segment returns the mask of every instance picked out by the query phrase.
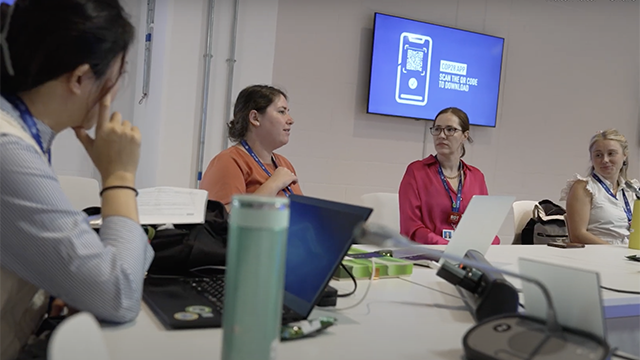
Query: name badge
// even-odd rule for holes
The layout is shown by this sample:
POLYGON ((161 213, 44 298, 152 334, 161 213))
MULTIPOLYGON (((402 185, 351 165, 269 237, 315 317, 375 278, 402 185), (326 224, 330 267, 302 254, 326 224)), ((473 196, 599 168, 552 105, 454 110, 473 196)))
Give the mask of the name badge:
POLYGON ((442 233, 442 237, 447 240, 451 240, 453 236, 454 232, 454 230, 443 230, 442 233))

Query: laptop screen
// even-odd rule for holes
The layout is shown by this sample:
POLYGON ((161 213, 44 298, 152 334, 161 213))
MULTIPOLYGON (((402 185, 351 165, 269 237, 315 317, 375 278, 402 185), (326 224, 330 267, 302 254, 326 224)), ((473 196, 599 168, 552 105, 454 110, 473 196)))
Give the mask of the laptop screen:
POLYGON ((358 223, 366 221, 373 209, 363 207, 302 196, 291 195, 290 200, 290 221, 287 244, 287 256, 286 263, 284 304, 297 313, 307 317, 351 245, 353 230, 358 223))

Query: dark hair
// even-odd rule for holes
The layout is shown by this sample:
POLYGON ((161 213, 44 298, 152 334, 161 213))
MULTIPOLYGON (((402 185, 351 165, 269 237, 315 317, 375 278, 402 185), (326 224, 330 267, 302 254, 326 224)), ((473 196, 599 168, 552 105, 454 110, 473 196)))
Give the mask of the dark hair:
POLYGON ((266 85, 253 85, 243 89, 238 95, 235 103, 234 112, 234 118, 228 124, 228 138, 234 142, 239 142, 245 138, 249 129, 249 113, 254 110, 263 115, 267 108, 281 96, 288 100, 287 95, 281 90, 272 86, 266 85))
MULTIPOLYGON (((450 107, 442 110, 436 115, 435 120, 439 116, 445 114, 450 113, 457 117, 459 121, 459 124, 463 134, 470 130, 470 125, 468 115, 462 110, 458 108, 454 107, 450 107)), ((462 147, 462 151, 461 158, 467 153, 463 142, 462 147)), ((467 140, 471 143, 473 143, 473 140, 470 135, 467 140)))
MULTIPOLYGON (((6 40, 8 50, 2 45, 0 87, 3 94, 14 94, 32 89, 72 71, 84 64, 88 64, 97 79, 104 77, 119 54, 125 54, 133 40, 134 30, 118 0, 16 0, 12 13, 9 13, 10 6, 3 3, 1 7, 1 24, 0 29, 4 30, 8 20, 9 24, 6 40), (8 70, 10 65, 13 69, 13 76, 8 70)), ((120 67, 121 73, 125 63, 124 57, 120 67)))

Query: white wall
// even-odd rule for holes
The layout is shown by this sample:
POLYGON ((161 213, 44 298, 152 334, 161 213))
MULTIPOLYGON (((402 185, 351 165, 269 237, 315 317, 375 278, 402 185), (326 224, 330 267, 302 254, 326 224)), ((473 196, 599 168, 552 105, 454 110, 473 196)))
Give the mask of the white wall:
MULTIPOLYGON (((150 89, 149 96, 142 104, 138 104, 142 94, 145 27, 146 23, 146 0, 121 0, 136 28, 136 39, 128 55, 128 70, 112 109, 121 112, 124 118, 132 120, 142 131, 142 148, 137 180, 137 187, 147 187, 163 185, 193 187, 197 177, 197 143, 200 126, 208 0, 156 0, 156 6, 150 89)), ((239 9, 235 72, 232 93, 233 99, 244 86, 255 83, 271 83, 272 78, 278 0, 241 0, 239 9)), ((210 159, 226 146, 225 135, 226 113, 225 104, 227 84, 227 61, 230 57, 230 50, 234 4, 233 0, 217 0, 214 7, 214 46, 210 82, 209 104, 204 161, 205 170, 210 159)), ((92 164, 72 132, 58 134, 53 150, 53 166, 59 174, 99 178, 92 164)))
MULTIPOLYGON (((424 130, 432 123, 365 114, 372 35, 373 13, 377 11, 499 36, 506 39, 500 105, 496 128, 473 127, 470 131, 476 142, 467 148, 465 160, 481 169, 486 177, 490 193, 515 195, 519 199, 557 199, 566 180, 575 172, 584 173, 588 166, 588 140, 598 130, 614 126, 629 137, 632 159, 638 159, 639 62, 639 4, 627 2, 562 3, 536 0, 470 0, 450 1, 440 0, 350 1, 280 0, 273 82, 289 90, 293 117, 296 121, 290 143, 280 151, 296 165, 304 193, 310 195, 357 203, 362 194, 375 191, 396 192, 407 164, 422 157, 424 130)), ((513 224, 510 216, 500 232, 501 237, 511 238, 513 224)), ((632 160, 630 174, 638 176, 638 161, 632 160)), ((427 153, 433 152, 432 139, 427 136, 427 153)))
MULTIPOLYGON (((204 0, 179 1, 175 0, 157 0, 156 9, 152 61, 152 72, 149 98, 141 105, 137 105, 138 96, 129 99, 135 102, 134 123, 141 128, 143 139, 141 162, 138 173, 138 186, 145 187, 162 185, 188 187, 193 187, 197 178, 197 157, 202 103, 201 92, 203 87, 206 41, 208 1, 204 0)), ((235 73, 233 84, 233 97, 244 86, 255 81, 270 82, 273 65, 273 55, 275 39, 275 20, 277 16, 277 0, 259 1, 242 1, 239 10, 235 73), (254 54, 255 49, 260 50, 260 57, 254 54)), ((218 0, 214 6, 213 57, 211 61, 211 68, 204 162, 205 169, 209 160, 225 147, 226 96, 232 27, 234 4, 232 0, 218 0)), ((136 64, 136 88, 141 90, 142 82, 144 48, 139 45, 135 50, 138 56, 136 64)), ((140 39, 144 38, 145 14, 138 21, 140 39)), ((135 4, 146 10, 146 0, 124 0, 135 4)))
MULTIPOLYGON (((152 67, 155 71, 150 100, 158 100, 156 104, 149 103, 147 113, 136 113, 135 120, 144 127, 143 132, 150 135, 144 142, 142 163, 139 170, 140 186, 167 185, 171 186, 194 187, 197 176, 197 149, 200 130, 201 106, 201 94, 204 78, 204 61, 208 2, 203 0, 180 1, 176 0, 158 0, 158 10, 167 14, 166 22, 155 25, 164 29, 164 34, 155 37, 152 67), (159 43, 163 44, 164 50, 156 52, 159 43)), ((275 20, 277 16, 277 0, 252 0, 241 2, 239 13, 235 71, 232 91, 234 99, 242 87, 254 82, 271 82, 275 36, 275 20)), ((205 169, 210 159, 225 147, 225 125, 228 120, 225 116, 225 104, 227 84, 227 61, 230 57, 230 47, 233 11, 233 0, 221 0, 215 2, 214 12, 213 57, 211 64, 210 91, 204 162, 205 169)))
MULTIPOLYGON (((233 106, 236 96, 244 87, 254 84, 270 84, 272 80, 275 49, 276 31, 276 24, 278 13, 278 0, 239 0, 239 11, 232 93, 230 106, 233 106)), ((216 1, 217 16, 216 23, 223 29, 217 29, 214 44, 216 54, 212 66, 210 119, 206 137, 207 141, 205 148, 203 170, 205 170, 209 162, 215 155, 228 146, 226 135, 226 123, 232 118, 232 107, 228 109, 231 115, 227 116, 226 91, 227 85, 228 65, 227 60, 231 58, 230 50, 232 21, 234 5, 232 0, 216 1)))
MULTIPOLYGON (((77 139, 73 131, 69 129, 57 135, 52 148, 52 166, 58 175, 78 176, 83 177, 94 178, 100 182, 101 179, 91 160, 82 146, 77 139)), ((113 108, 119 111, 125 119, 132 120, 134 116, 134 103, 133 98, 140 95, 136 92, 136 68, 138 55, 136 50, 140 41, 144 38, 139 36, 140 31, 144 32, 144 28, 140 29, 136 29, 136 35, 133 47, 127 57, 128 65, 127 72, 120 83, 118 96, 113 100, 113 108)), ((130 18, 130 20, 136 27, 140 20, 142 7, 136 1, 127 1, 122 3, 130 18)))
MULTIPOLYGON (((557 198, 566 180, 573 172, 584 172, 588 165, 587 142, 593 132, 615 126, 628 136, 631 144, 631 175, 638 176, 639 142, 639 6, 637 2, 562 3, 534 0, 459 0, 390 1, 374 0, 343 1, 335 0, 241 0, 235 70, 232 98, 245 86, 254 83, 273 83, 289 92, 295 123, 290 144, 280 150, 296 165, 305 194, 355 203, 363 193, 378 191, 396 192, 407 164, 423 156, 423 134, 430 123, 365 114, 371 43, 373 12, 378 11, 505 37, 506 43, 498 124, 496 128, 471 128, 476 143, 468 147, 467 161, 483 170, 492 194, 512 194, 521 199, 557 198)), ((141 105, 137 104, 141 94, 144 27, 146 20, 146 0, 123 0, 139 31, 129 57, 129 74, 113 107, 140 127, 144 138, 137 186, 193 186, 196 178, 196 151, 203 77, 207 1, 157 0, 156 20, 150 97, 141 105)), ((214 44, 204 165, 225 146, 225 98, 233 6, 233 0, 217 0, 215 7, 214 44)), ((72 134, 60 134, 54 148, 54 166, 60 174, 88 176, 95 175, 92 166, 72 134)), ((508 220, 500 234, 510 236, 512 224, 508 220)), ((426 138, 427 153, 433 152, 431 138, 426 138)))

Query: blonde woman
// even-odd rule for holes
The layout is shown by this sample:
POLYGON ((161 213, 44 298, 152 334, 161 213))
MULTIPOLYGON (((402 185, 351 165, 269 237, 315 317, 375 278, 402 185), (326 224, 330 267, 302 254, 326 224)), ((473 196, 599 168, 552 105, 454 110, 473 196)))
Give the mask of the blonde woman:
MULTIPOLYGON (((624 185, 627 179, 628 157, 628 142, 624 136, 614 129, 610 129, 596 133, 591 139, 589 147, 590 157, 592 165, 587 177, 582 177, 576 174, 562 191, 561 200, 566 200, 567 213, 566 218, 568 228, 572 242, 588 244, 628 244, 629 226, 632 216, 632 205, 636 197, 633 192, 624 185)), ((631 183, 637 188, 640 183, 634 179, 631 183)))

